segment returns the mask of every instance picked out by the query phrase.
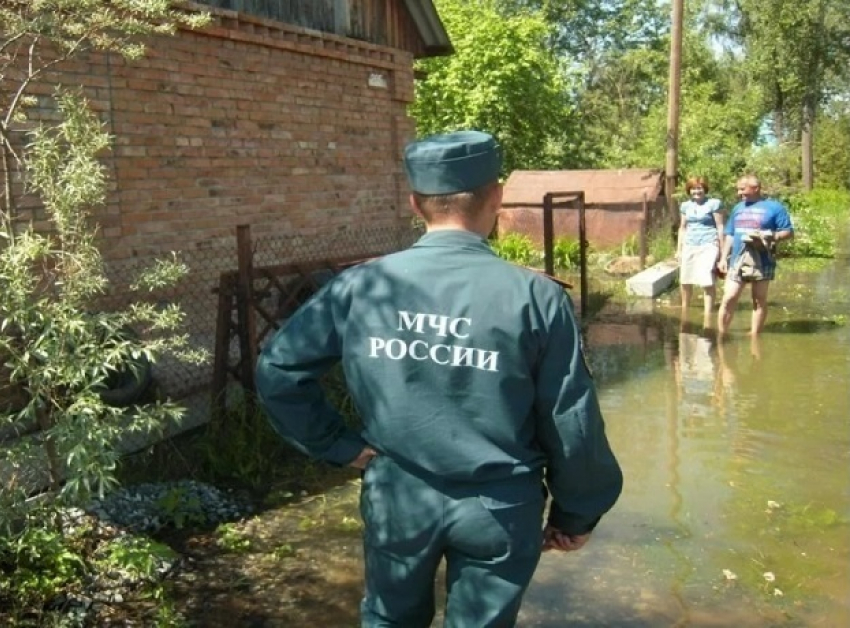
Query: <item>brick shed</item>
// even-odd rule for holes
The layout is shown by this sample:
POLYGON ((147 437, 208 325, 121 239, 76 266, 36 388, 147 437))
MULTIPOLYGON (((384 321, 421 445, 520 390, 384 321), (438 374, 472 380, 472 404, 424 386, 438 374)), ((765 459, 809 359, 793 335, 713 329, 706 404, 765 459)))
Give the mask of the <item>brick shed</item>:
MULTIPOLYGON (((145 57, 129 63, 119 55, 95 52, 80 55, 46 72, 30 89, 39 101, 29 112, 31 121, 58 119, 52 95, 56 85, 80 86, 115 141, 104 157, 111 178, 107 205, 96 212, 102 249, 112 281, 110 298, 119 305, 128 301, 127 284, 141 265, 170 251, 178 251, 192 273, 175 291, 186 312, 191 345, 213 351, 220 323, 219 278, 237 268, 236 225, 251 225, 255 267, 390 252, 409 244, 413 233, 401 157, 404 144, 415 136, 415 127, 406 110, 414 97, 414 59, 452 53, 450 41, 431 0, 209 0, 181 6, 212 13, 212 23, 201 31, 181 30, 174 36, 149 39, 145 57)), ((167 393, 180 397, 201 389, 210 382, 211 365, 186 365, 164 358, 155 367, 167 393)), ((50 228, 36 199, 27 198, 20 207, 22 221, 33 219, 38 230, 50 228)), ((26 128, 13 129, 24 142, 26 128)))
POLYGON ((186 6, 212 12, 212 25, 201 31, 180 31, 176 36, 152 39, 145 57, 129 63, 116 54, 91 53, 62 65, 33 90, 43 97, 33 117, 52 118, 50 95, 55 84, 81 85, 115 141, 107 160, 113 185, 106 209, 99 216, 105 257, 113 260, 168 251, 213 247, 232 238, 236 224, 251 224, 256 234, 297 233, 307 236, 363 225, 388 226, 409 222, 406 185, 401 166, 401 148, 414 134, 414 125, 405 112, 413 97, 413 59, 450 53, 452 48, 431 0, 408 0, 208 0, 186 6))
MULTIPOLYGON (((585 191, 587 240, 593 246, 602 247, 619 245, 632 236, 638 236, 643 224, 644 201, 646 202, 650 223, 661 219, 664 211, 664 179, 662 171, 651 169, 621 169, 613 170, 513 171, 505 184, 502 208, 498 224, 498 234, 519 233, 529 235, 538 246, 542 246, 543 219, 542 214, 543 198, 546 193, 585 191)), ((553 213, 555 238, 566 237, 579 238, 579 211, 572 208, 556 208, 553 213)))

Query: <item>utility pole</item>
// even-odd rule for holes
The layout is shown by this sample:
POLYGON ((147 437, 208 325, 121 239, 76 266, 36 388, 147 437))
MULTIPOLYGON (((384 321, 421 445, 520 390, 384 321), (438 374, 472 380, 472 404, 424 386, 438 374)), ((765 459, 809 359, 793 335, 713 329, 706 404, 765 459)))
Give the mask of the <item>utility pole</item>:
POLYGON ((665 173, 665 193, 668 213, 671 221, 678 221, 678 213, 674 195, 677 185, 678 154, 679 140, 679 125, 681 81, 682 36, 683 24, 683 0, 672 0, 671 33, 668 90, 668 112, 665 173))

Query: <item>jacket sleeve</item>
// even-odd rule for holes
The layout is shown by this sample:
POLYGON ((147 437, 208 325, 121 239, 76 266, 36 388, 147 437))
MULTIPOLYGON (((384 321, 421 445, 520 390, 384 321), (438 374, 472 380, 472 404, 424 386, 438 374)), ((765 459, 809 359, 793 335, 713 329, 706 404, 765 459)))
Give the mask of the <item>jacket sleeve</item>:
POLYGON ((547 456, 546 484, 552 498, 548 520, 549 524, 567 534, 583 534, 592 530, 601 518, 614 504, 621 493, 623 481, 622 472, 608 442, 596 390, 583 353, 580 335, 569 300, 565 293, 551 321, 547 341, 540 358, 537 369, 535 410, 537 422, 537 436, 539 444, 547 456))
POLYGON ((320 377, 341 359, 342 344, 335 314, 340 283, 331 281, 293 315, 263 348, 256 369, 256 385, 258 397, 274 429, 289 443, 303 453, 335 465, 343 466, 355 459, 366 444, 359 434, 347 426, 340 415, 327 399, 320 382, 320 377))

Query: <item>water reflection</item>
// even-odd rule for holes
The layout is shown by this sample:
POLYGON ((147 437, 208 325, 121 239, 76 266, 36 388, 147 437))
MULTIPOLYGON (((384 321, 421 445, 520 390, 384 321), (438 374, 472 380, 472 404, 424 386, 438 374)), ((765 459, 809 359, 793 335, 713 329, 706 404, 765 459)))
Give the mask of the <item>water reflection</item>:
POLYGON ((677 399, 677 410, 682 416, 686 429, 692 425, 697 430, 700 423, 712 418, 719 406, 725 405, 726 391, 734 376, 728 368, 721 368, 722 350, 717 344, 716 336, 711 329, 697 330, 685 323, 678 336, 678 350, 674 352, 670 359, 676 385, 677 399), (722 380, 723 374, 727 379, 725 386, 722 380))

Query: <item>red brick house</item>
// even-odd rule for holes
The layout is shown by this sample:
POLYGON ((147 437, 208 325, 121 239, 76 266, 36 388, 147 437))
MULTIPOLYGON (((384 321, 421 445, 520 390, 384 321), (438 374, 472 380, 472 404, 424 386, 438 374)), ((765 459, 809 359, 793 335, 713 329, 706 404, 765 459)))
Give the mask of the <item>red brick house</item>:
POLYGON ((49 94, 53 84, 82 85, 115 140, 109 161, 113 183, 107 206, 98 217, 104 240, 102 250, 108 259, 142 258, 158 252, 214 247, 232 240, 236 224, 250 224, 257 234, 299 233, 305 236, 365 224, 380 226, 409 221, 400 149, 415 133, 405 110, 413 98, 413 59, 452 52, 450 43, 431 0, 293 0, 285 3, 262 0, 209 0, 187 6, 212 13, 212 23, 202 31, 181 31, 175 36, 151 40, 145 58, 129 63, 116 54, 90 54, 66 64, 38 89, 49 94))

